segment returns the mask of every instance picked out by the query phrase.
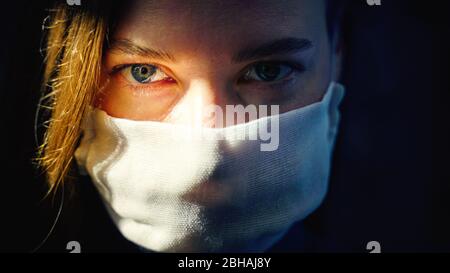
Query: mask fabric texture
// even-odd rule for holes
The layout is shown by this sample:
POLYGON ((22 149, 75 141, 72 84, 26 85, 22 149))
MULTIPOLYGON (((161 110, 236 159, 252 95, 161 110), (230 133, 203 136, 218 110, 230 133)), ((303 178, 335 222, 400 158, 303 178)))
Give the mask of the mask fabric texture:
POLYGON ((146 249, 159 252, 262 252, 277 242, 295 222, 303 219, 319 206, 327 191, 331 157, 339 122, 339 106, 344 94, 344 86, 333 82, 320 102, 278 115, 265 117, 245 123, 223 128, 196 128, 203 133, 202 138, 186 137, 186 126, 152 121, 136 121, 112 117, 96 108, 84 120, 83 137, 75 155, 81 173, 89 176, 98 190, 113 221, 125 238, 146 249), (259 128, 271 129, 272 134, 278 129, 278 137, 272 136, 273 146, 267 146, 268 140, 257 138, 259 128))

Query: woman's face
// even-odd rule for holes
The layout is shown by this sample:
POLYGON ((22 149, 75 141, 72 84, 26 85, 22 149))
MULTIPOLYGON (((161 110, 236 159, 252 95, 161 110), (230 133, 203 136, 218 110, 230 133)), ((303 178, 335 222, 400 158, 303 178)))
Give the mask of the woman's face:
POLYGON ((225 105, 279 105, 281 113, 313 103, 321 99, 329 83, 336 78, 338 53, 333 49, 326 27, 325 1, 307 0, 266 1, 262 0, 190 1, 183 0, 157 1, 138 0, 133 2, 119 23, 104 57, 102 88, 96 99, 96 105, 112 116, 136 120, 148 120, 170 122, 180 122, 193 111, 200 110, 193 108, 215 105, 225 109, 225 105))

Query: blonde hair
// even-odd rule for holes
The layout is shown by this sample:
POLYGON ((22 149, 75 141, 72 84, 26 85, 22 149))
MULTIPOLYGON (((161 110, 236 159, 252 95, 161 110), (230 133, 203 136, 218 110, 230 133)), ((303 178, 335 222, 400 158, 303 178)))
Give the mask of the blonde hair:
POLYGON ((92 103, 100 81, 103 50, 108 32, 108 18, 109 10, 105 9, 106 5, 101 5, 100 1, 85 1, 78 7, 69 7, 64 1, 50 11, 50 23, 47 29, 47 45, 45 49, 45 66, 42 98, 39 107, 47 112, 49 118, 45 122, 45 131, 42 143, 39 147, 36 159, 37 164, 45 172, 49 187, 49 193, 54 191, 58 186, 73 178, 74 162, 74 153, 80 137, 82 120, 88 108, 92 103))

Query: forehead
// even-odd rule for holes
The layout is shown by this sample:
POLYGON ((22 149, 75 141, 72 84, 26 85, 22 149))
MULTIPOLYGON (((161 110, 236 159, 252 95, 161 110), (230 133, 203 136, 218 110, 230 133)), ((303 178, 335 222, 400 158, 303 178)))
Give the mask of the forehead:
POLYGON ((178 50, 182 48, 194 47, 199 50, 204 50, 214 48, 216 52, 220 50, 224 51, 254 43, 260 43, 272 39, 283 37, 290 37, 307 38, 311 40, 326 31, 325 1, 319 0, 231 0, 199 0, 195 1, 177 0, 163 0, 155 1, 135 0, 129 6, 118 25, 114 38, 123 38, 154 47, 178 50))

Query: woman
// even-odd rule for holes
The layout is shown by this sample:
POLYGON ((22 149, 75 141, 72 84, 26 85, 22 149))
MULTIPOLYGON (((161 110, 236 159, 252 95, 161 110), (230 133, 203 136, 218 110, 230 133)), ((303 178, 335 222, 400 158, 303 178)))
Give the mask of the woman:
POLYGON ((125 238, 146 250, 176 252, 265 251, 281 239, 290 226, 306 217, 319 206, 326 193, 331 156, 339 122, 338 106, 343 96, 343 87, 338 83, 342 51, 340 46, 338 2, 309 0, 295 1, 138 1, 123 5, 98 1, 83 2, 81 6, 58 5, 50 21, 47 42, 44 101, 49 107, 50 117, 38 161, 46 172, 51 191, 74 182, 85 174, 97 188, 111 218, 125 238), (214 113, 199 116, 199 112, 209 112, 211 105, 214 113), (193 133, 202 133, 200 138, 187 137, 193 133))

